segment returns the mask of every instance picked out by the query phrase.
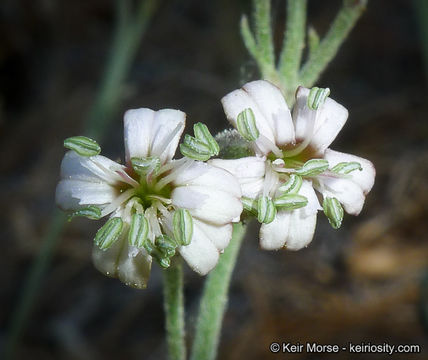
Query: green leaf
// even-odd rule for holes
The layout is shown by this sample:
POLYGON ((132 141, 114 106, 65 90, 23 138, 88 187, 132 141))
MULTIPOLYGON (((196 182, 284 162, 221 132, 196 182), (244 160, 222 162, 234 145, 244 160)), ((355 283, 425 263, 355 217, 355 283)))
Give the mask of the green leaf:
POLYGON ((84 136, 74 136, 76 137, 71 137, 64 140, 64 147, 74 151, 81 156, 88 157, 97 155, 101 152, 101 148, 96 141, 84 136))
POLYGON ((279 197, 274 200, 274 205, 278 208, 276 209, 287 210, 292 210, 304 207, 308 204, 308 199, 304 196, 296 194, 286 194, 279 197))
POLYGON ((330 93, 330 89, 328 88, 323 88, 313 87, 312 89, 311 87, 307 100, 307 104, 310 109, 315 110, 316 110, 323 104, 330 93))
POLYGON ((237 129, 240 134, 244 138, 249 141, 253 141, 257 139, 260 135, 259 131, 256 125, 255 117, 252 109, 248 108, 238 114, 237 119, 237 129))
POLYGON ((326 170, 327 170, 329 165, 327 160, 321 159, 311 159, 306 162, 301 168, 296 170, 296 174, 302 176, 308 176, 310 177, 318 175, 322 173, 326 170))
POLYGON ((191 215, 189 211, 185 209, 179 209, 174 212, 173 219, 173 230, 174 236, 179 245, 189 245, 192 239, 193 233, 193 220, 191 215))
POLYGON ((130 245, 140 248, 144 247, 144 243, 146 242, 149 231, 149 225, 147 220, 143 214, 133 214, 131 220, 130 227, 128 235, 128 241, 130 245))
POLYGON ((132 157, 131 160, 131 164, 135 172, 141 176, 144 176, 148 174, 153 172, 155 173, 160 169, 161 163, 160 159, 157 157, 145 157, 147 158, 132 157))
POLYGON ((116 242, 121 234, 123 229, 123 220, 119 217, 115 217, 109 219, 97 232, 94 241, 97 246, 102 250, 106 250, 116 242))
POLYGON ((338 174, 348 174, 353 171, 357 170, 362 171, 362 167, 360 163, 356 162, 343 162, 339 163, 332 168, 331 171, 338 174))
POLYGON ((337 198, 325 197, 323 203, 323 208, 324 212, 328 219, 331 226, 335 229, 341 228, 340 227, 343 219, 344 213, 344 211, 340 203, 337 198))
POLYGON ((92 205, 88 205, 90 206, 85 207, 74 212, 70 215, 68 217, 68 221, 70 221, 75 217, 85 217, 92 220, 98 220, 102 217, 101 210, 99 207, 92 205))
POLYGON ((298 193, 302 185, 303 181, 302 177, 298 175, 294 174, 291 174, 289 179, 278 188, 278 190, 286 194, 294 194, 298 193))
POLYGON ((272 200, 266 196, 261 196, 258 200, 258 222, 267 224, 272 222, 275 218, 277 210, 272 200))

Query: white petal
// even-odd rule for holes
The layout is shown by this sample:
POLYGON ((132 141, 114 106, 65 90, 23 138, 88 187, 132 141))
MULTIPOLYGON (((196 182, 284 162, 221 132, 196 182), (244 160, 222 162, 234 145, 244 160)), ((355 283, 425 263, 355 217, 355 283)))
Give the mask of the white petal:
POLYGON ((360 157, 353 155, 339 152, 329 149, 328 148, 325 152, 324 158, 329 162, 330 168, 341 162, 356 162, 360 163, 362 167, 362 171, 356 170, 347 175, 352 176, 352 181, 359 185, 363 191, 365 195, 370 191, 374 184, 375 174, 376 174, 375 169, 373 165, 370 161, 360 157))
POLYGON ((289 225, 288 235, 285 246, 289 250, 299 250, 308 245, 312 240, 315 232, 317 215, 313 214, 307 217, 302 209, 298 209, 291 212, 290 220, 289 225))
MULTIPOLYGON (((221 101, 227 118, 234 127, 237 128, 237 118, 240 113, 247 108, 251 108, 254 114, 257 128, 261 134, 274 143, 275 139, 271 126, 268 120, 264 117, 255 101, 250 96, 247 92, 241 89, 238 89, 226 95, 221 101)), ((256 142, 263 154, 267 154, 271 151, 265 147, 257 140, 256 142)))
POLYGON ((119 260, 120 255, 125 244, 125 239, 123 236, 109 248, 105 250, 101 250, 98 246, 94 245, 92 252, 92 260, 94 265, 97 270, 106 275, 112 277, 117 277, 117 267, 119 260))
POLYGON ((354 215, 358 215, 361 211, 363 207, 365 198, 364 194, 361 188, 356 183, 349 179, 337 178, 326 178, 320 178, 320 183, 321 181, 324 187, 322 187, 318 190, 323 194, 324 197, 336 197, 343 206, 345 210, 349 214, 354 215))
POLYGON ((70 151, 65 154, 61 164, 61 177, 64 179, 72 179, 89 181, 98 182, 102 181, 111 184, 117 183, 120 178, 116 171, 124 171, 125 167, 105 157, 100 155, 89 157, 84 157, 79 155, 73 151, 70 151))
POLYGON ((265 173, 265 157, 247 157, 233 160, 214 159, 209 161, 211 165, 225 169, 237 178, 241 186, 242 192, 242 196, 253 198, 257 197, 261 192, 263 188, 263 180, 265 173))
POLYGON ((126 158, 128 162, 131 157, 141 157, 156 156, 160 158, 162 163, 169 161, 173 157, 185 125, 185 113, 178 110, 165 109, 154 112, 153 110, 142 108, 143 109, 128 110, 125 114, 124 126, 125 138, 126 158))
POLYGON ((308 203, 306 207, 289 211, 284 210, 278 212, 274 221, 269 224, 262 224, 260 232, 260 244, 263 249, 270 250, 276 250, 285 247, 290 250, 298 250, 308 245, 312 240, 316 224, 317 211, 322 209, 310 182, 305 180, 298 194, 308 197, 308 203))
POLYGON ((281 146, 295 141, 294 131, 294 127, 289 109, 279 88, 267 81, 263 80, 258 80, 247 83, 242 88, 250 95, 267 121, 274 136, 276 145, 281 146))
POLYGON ((322 210, 322 206, 320 204, 317 196, 314 190, 312 182, 309 180, 303 180, 301 188, 299 191, 299 195, 305 196, 308 200, 308 204, 304 207, 300 209, 306 217, 317 213, 317 211, 322 210))
POLYGON ((134 247, 129 246, 126 235, 125 238, 125 242, 118 262, 117 273, 118 278, 127 285, 136 288, 141 289, 146 288, 150 275, 152 258, 147 253, 144 249, 140 250, 134 247))
POLYGON ((192 239, 189 245, 180 247, 179 251, 181 255, 186 261, 193 270, 201 275, 204 275, 214 268, 218 261, 219 257, 219 252, 216 247, 212 244, 210 240, 200 228, 195 224, 192 239))
POLYGON ((241 197, 241 190, 237 179, 229 172, 223 169, 198 161, 193 161, 191 166, 187 167, 182 171, 178 171, 175 180, 172 182, 177 186, 190 186, 188 185, 206 186, 217 190, 221 190, 229 193, 237 197, 241 197))
POLYGON ((232 224, 227 224, 222 226, 214 225, 194 219, 194 225, 201 229, 217 249, 221 251, 225 249, 228 245, 232 236, 233 227, 232 224))
POLYGON ((191 215, 203 221, 206 221, 218 225, 223 225, 231 222, 232 220, 240 215, 242 211, 242 203, 238 198, 226 192, 203 186, 182 186, 174 189, 171 195, 172 204, 180 208, 184 208, 189 210, 191 215))
POLYGON ((139 109, 134 109, 126 111, 124 117, 124 138, 126 157, 127 163, 131 157, 148 157, 150 153, 152 134, 152 130, 155 111, 147 108, 141 108, 139 109))
POLYGON ((277 250, 282 248, 285 244, 287 238, 290 218, 291 216, 291 211, 279 211, 276 216, 274 220, 270 223, 261 225, 260 234, 260 245, 263 249, 268 250, 277 250))
POLYGON ((118 241, 109 248, 105 250, 98 249, 98 246, 94 245, 92 255, 93 264, 99 271, 108 276, 118 278, 123 282, 130 286, 141 289, 146 287, 150 275, 151 259, 144 250, 139 250, 135 248, 130 248, 127 243, 127 239, 126 232, 124 232, 118 241))
POLYGON ((99 205, 111 203, 117 195, 115 188, 108 184, 100 182, 100 183, 78 180, 61 180, 56 187, 56 202, 58 206, 64 210, 75 210, 84 205, 99 205))
MULTIPOLYGON (((325 102, 317 111, 316 119, 311 140, 310 145, 317 153, 322 154, 325 150, 333 141, 344 125, 348 116, 348 110, 332 99, 328 97, 325 102)), ((301 87, 298 90, 296 97, 296 104, 293 110, 293 119, 295 124, 296 136, 297 141, 302 140, 311 135, 306 132, 309 127, 308 122, 310 118, 309 112, 311 111, 307 106, 307 98, 309 93, 309 89, 301 87)))

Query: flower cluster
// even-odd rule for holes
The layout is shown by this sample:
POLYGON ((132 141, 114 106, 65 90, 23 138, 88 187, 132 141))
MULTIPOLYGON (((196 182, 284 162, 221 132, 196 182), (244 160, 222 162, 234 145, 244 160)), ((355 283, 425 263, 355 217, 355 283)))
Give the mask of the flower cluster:
POLYGON ((272 250, 284 247, 291 250, 298 250, 306 246, 311 242, 315 229, 318 210, 323 210, 334 228, 340 228, 343 216, 343 207, 348 214, 358 215, 363 207, 365 196, 371 189, 374 183, 375 169, 370 161, 356 156, 335 151, 328 148, 347 120, 348 112, 344 107, 328 97, 330 90, 315 88, 310 90, 302 87, 297 88, 296 101, 292 115, 279 89, 270 83, 262 80, 251 82, 225 96, 222 101, 227 118, 243 137, 249 141, 255 155, 234 160, 215 159, 210 161, 212 165, 226 169, 239 179, 243 195, 242 201, 246 210, 256 215, 262 224, 260 232, 260 243, 262 248, 272 250), (314 190, 318 191, 323 197, 322 208, 314 190))
POLYGON ((253 81, 225 96, 222 101, 227 118, 238 131, 230 143, 222 145, 231 149, 244 147, 243 152, 253 155, 234 159, 210 158, 221 154, 221 149, 205 125, 199 123, 194 126, 194 137, 186 135, 179 149, 184 157, 177 160, 173 158, 185 125, 185 113, 169 109, 160 110, 140 109, 126 111, 124 120, 125 164, 120 164, 100 155, 101 148, 94 140, 81 136, 65 139, 64 146, 71 150, 66 153, 61 165, 61 178, 56 190, 56 202, 62 209, 71 213, 70 217, 83 216, 92 219, 109 218, 97 232, 94 239, 93 260, 97 269, 109 276, 118 278, 129 286, 144 288, 147 284, 153 258, 162 268, 168 268, 177 252, 198 274, 204 275, 214 268, 232 236, 232 223, 240 221, 241 211, 256 216, 261 223, 260 242, 263 249, 301 249, 312 240, 318 211, 323 209, 333 227, 338 228, 341 224, 344 211, 356 215, 361 211, 365 197, 373 185, 375 173, 373 166, 368 160, 327 149, 347 120, 347 110, 330 98, 328 89, 298 89, 292 116, 279 89, 266 81, 253 81), (315 190, 323 196, 322 207, 315 190))

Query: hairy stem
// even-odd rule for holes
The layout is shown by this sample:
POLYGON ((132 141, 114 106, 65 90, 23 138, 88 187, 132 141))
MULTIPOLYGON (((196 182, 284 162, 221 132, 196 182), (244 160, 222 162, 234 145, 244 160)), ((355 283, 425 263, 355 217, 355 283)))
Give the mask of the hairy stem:
POLYGON ((164 271, 164 308, 166 320, 167 341, 169 357, 170 360, 183 360, 186 358, 185 337, 184 307, 183 292, 183 273, 181 261, 177 261, 177 262, 164 271))
POLYGON ((200 305, 191 357, 191 360, 213 360, 216 358, 222 322, 226 307, 228 298, 228 293, 231 277, 245 232, 245 227, 240 223, 234 225, 233 234, 230 244, 226 249, 215 269, 209 275, 205 283, 204 289, 200 305))

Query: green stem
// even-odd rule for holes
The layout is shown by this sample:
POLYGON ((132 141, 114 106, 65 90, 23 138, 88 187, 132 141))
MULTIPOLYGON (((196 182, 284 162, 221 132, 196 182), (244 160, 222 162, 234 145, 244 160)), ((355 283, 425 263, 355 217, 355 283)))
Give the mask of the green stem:
POLYGON ((336 54, 340 46, 344 41, 351 30, 365 9, 367 0, 344 0, 344 4, 333 22, 327 34, 317 47, 311 54, 308 60, 302 68, 299 77, 299 83, 304 86, 311 87, 316 81, 336 54))
POLYGON ((260 70, 263 77, 271 77, 273 73, 276 73, 275 68, 275 63, 273 41, 271 21, 271 13, 270 0, 253 0, 254 13, 255 31, 256 40, 258 49, 260 70))
MULTIPOLYGON (((132 13, 129 0, 118 1, 118 24, 112 49, 101 85, 99 93, 87 118, 84 133, 99 140, 106 132, 109 123, 120 100, 120 87, 135 57, 138 45, 145 31, 148 21, 152 15, 159 1, 155 0, 141 1, 135 17, 131 19, 132 13)), ((40 285, 53 256, 56 247, 60 240, 60 235, 64 228, 66 215, 58 210, 55 210, 47 231, 41 242, 41 247, 30 268, 23 286, 22 294, 12 315, 10 328, 5 346, 5 359, 13 359, 15 351, 19 347, 20 338, 25 329, 26 325, 31 314, 32 307, 40 290, 40 285)))
POLYGON ((234 225, 233 234, 230 244, 226 249, 215 269, 209 275, 206 281, 200 305, 191 357, 191 360, 214 360, 217 354, 217 350, 222 322, 227 303, 229 286, 232 274, 243 238, 245 234, 245 227, 240 223, 234 225))
POLYGON ((183 274, 181 261, 178 261, 167 269, 163 271, 164 275, 164 308, 166 320, 166 325, 169 359, 172 360, 183 360, 186 358, 185 337, 184 314, 183 285, 183 274))
POLYGON ((287 12, 286 27, 284 37, 283 48, 280 57, 278 69, 282 80, 287 87, 291 88, 291 99, 289 99, 290 96, 286 96, 289 103, 294 98, 294 94, 297 83, 298 74, 300 66, 302 54, 304 47, 306 20, 306 16, 307 0, 287 0, 287 12))

